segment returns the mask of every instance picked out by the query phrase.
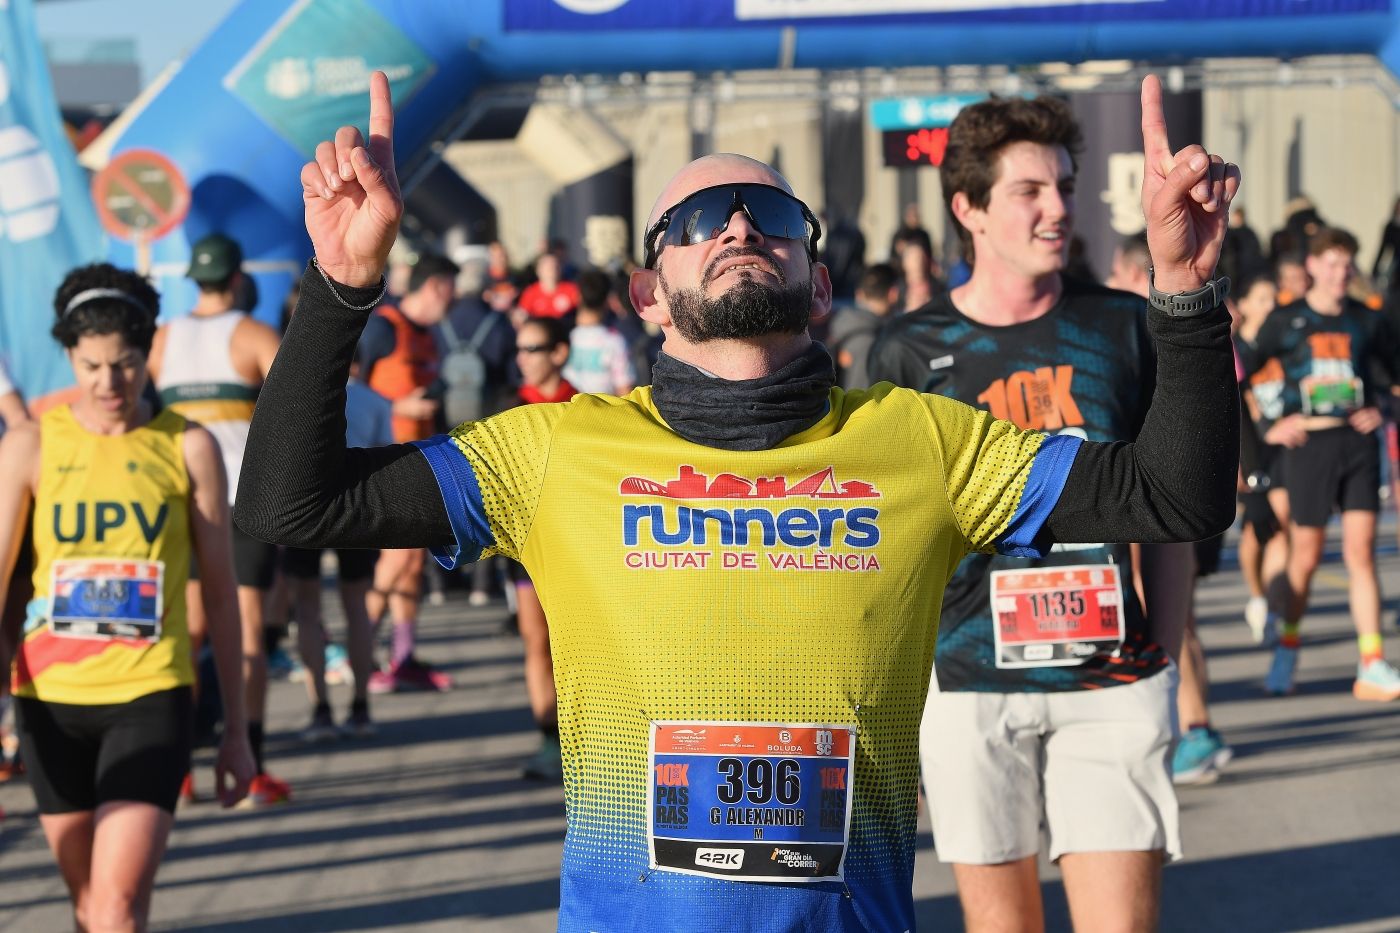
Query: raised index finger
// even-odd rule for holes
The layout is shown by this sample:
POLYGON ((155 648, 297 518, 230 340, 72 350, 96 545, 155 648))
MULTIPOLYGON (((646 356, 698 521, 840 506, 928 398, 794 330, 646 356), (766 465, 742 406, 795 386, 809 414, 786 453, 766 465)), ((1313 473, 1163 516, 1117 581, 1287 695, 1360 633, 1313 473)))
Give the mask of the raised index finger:
POLYGON ((1155 75, 1149 74, 1144 78, 1141 89, 1141 128, 1143 139, 1143 148, 1147 165, 1156 166, 1165 171, 1170 168, 1171 154, 1170 147, 1162 104, 1162 95, 1160 81, 1155 75))
POLYGON ((387 77, 382 71, 374 71, 370 80, 369 153, 376 164, 390 172, 394 170, 393 138, 394 116, 390 87, 387 77))

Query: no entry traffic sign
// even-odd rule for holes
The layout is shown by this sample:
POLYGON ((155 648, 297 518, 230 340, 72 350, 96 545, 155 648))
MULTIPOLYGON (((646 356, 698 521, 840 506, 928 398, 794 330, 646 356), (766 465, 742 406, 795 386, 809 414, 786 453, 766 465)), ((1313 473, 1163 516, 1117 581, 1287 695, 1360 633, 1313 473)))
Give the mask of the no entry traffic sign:
POLYGON ((190 190, 180 170, 166 157, 154 151, 137 149, 126 151, 115 157, 93 179, 93 196, 99 217, 105 229, 113 235, 127 241, 147 244, 168 234, 184 221, 190 207, 190 190))

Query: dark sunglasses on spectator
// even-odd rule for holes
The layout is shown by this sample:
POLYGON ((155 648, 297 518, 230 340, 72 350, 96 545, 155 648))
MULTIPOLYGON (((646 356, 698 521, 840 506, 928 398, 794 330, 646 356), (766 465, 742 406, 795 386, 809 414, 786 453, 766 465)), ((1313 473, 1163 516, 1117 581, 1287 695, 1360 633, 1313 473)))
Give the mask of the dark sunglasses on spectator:
POLYGON ((546 353, 551 351, 554 347, 548 344, 533 344, 529 345, 518 345, 516 348, 518 353, 546 353))
POLYGON ((654 269, 661 250, 668 246, 695 245, 718 236, 726 230, 733 215, 741 211, 764 236, 805 240, 812 261, 817 261, 817 243, 822 232, 817 219, 803 202, 777 187, 754 183, 740 183, 714 186, 700 189, 666 210, 645 236, 645 268, 654 269))

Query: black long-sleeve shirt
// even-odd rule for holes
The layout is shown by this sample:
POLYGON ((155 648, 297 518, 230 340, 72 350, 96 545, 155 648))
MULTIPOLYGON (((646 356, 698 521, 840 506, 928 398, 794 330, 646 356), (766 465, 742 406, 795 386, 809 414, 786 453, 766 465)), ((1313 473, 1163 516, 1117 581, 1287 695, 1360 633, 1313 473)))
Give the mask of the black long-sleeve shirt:
MULTIPOLYGON (((357 341, 370 312, 352 310, 339 303, 314 268, 304 274, 298 307, 260 397, 249 438, 235 506, 235 522, 253 537, 298 546, 382 547, 450 546, 455 539, 437 483, 427 461, 413 445, 347 450, 344 441, 344 386, 357 341)), ((1051 541, 1196 540, 1219 533, 1232 521, 1239 450, 1239 410, 1227 313, 1220 307, 1198 318, 1175 319, 1153 310, 1148 321, 1158 351, 1157 379, 1151 408, 1135 443, 1084 443, 1042 534, 1051 541)), ((370 302, 378 290, 342 287, 338 291, 349 304, 370 302)))

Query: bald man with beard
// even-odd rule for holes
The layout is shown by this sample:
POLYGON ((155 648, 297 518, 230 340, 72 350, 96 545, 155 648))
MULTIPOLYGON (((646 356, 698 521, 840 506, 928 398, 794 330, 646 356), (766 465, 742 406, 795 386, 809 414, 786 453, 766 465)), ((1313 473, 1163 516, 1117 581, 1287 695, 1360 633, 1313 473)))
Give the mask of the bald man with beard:
MULTIPOLYGON (((666 335, 653 383, 621 397, 586 394, 564 403, 525 406, 412 445, 346 450, 341 393, 358 334, 384 289, 382 271, 401 216, 387 80, 376 73, 371 86, 370 144, 345 126, 302 169, 305 217, 315 252, 294 318, 256 414, 235 517, 251 534, 300 546, 429 547, 445 567, 497 552, 524 563, 550 621, 568 821, 561 877, 560 930, 910 930, 919 730, 943 585, 965 553, 993 549, 1036 554, 1056 541, 1192 539, 1215 533, 1231 522, 1238 439, 1228 316, 1220 306, 1153 318, 1161 358, 1153 417, 1135 445, 1099 445, 1022 430, 957 402, 886 385, 851 393, 836 387, 831 360, 806 327, 830 309, 830 279, 817 257, 818 221, 771 166, 735 154, 704 157, 682 168, 656 200, 645 237, 646 259, 629 282, 633 307, 666 335)), ((1159 287, 1188 294, 1210 280, 1238 172, 1194 146, 1173 156, 1154 123, 1155 165, 1144 188, 1159 287)))

